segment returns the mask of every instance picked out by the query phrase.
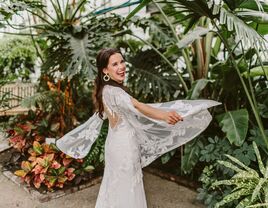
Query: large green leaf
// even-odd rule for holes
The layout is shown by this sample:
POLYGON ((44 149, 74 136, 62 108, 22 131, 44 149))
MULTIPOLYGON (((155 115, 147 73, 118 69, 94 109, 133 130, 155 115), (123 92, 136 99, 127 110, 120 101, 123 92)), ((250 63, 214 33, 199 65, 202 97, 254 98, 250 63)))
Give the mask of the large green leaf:
POLYGON ((177 149, 173 150, 164 154, 165 155, 161 156, 161 160, 162 164, 165 164, 172 158, 176 151, 176 150, 177 149))
POLYGON ((150 100, 156 102, 166 100, 170 100, 176 91, 180 89, 179 84, 179 80, 177 76, 169 66, 165 64, 161 58, 152 50, 148 49, 148 50, 136 52, 133 56, 131 53, 127 60, 130 64, 131 62, 131 67, 129 68, 128 77, 128 88, 133 92, 135 96, 140 98, 142 101, 146 101, 150 100))
MULTIPOLYGON (((250 74, 249 72, 250 77, 263 76, 264 76, 268 75, 268 66, 263 66, 263 68, 260 66, 256 66, 258 67, 255 67, 251 69, 250 70, 250 74)), ((246 71, 242 73, 243 76, 248 77, 248 75, 247 71, 246 71)))
POLYGON ((184 155, 182 159, 182 165, 181 167, 184 172, 186 174, 191 172, 199 160, 200 156, 200 152, 204 147, 203 143, 200 141, 200 137, 197 138, 191 142, 186 144, 184 150, 184 155))
POLYGON ((62 77, 70 79, 77 74, 84 74, 88 79, 92 80, 96 72, 95 59, 97 52, 100 48, 107 47, 111 47, 115 38, 118 34, 122 35, 123 26, 121 17, 115 15, 111 15, 108 17, 98 17, 92 16, 87 17, 87 24, 78 26, 69 26, 68 28, 61 24, 62 30, 59 26, 56 31, 45 30, 43 34, 50 42, 49 46, 46 51, 47 56, 45 62, 42 66, 42 70, 49 74, 57 76, 57 72, 61 72, 62 77))
POLYGON ((248 129, 248 118, 249 120, 248 111, 245 109, 242 109, 234 111, 229 111, 217 117, 218 120, 223 132, 225 132, 228 139, 231 144, 234 144, 238 146, 241 146, 245 140, 248 129))
POLYGON ((151 2, 153 0, 143 0, 130 14, 125 18, 128 19, 132 17, 137 13, 143 8, 151 2))
POLYGON ((91 64, 95 59, 95 51, 90 50, 95 44, 93 43, 94 39, 89 39, 87 33, 82 39, 78 38, 76 38, 70 35, 66 35, 67 40, 68 38, 68 43, 67 47, 71 50, 71 61, 66 70, 64 73, 65 76, 71 77, 76 74, 80 72, 80 70, 87 69, 91 69, 88 72, 89 77, 92 78, 94 74, 95 67, 91 64))
POLYGON ((193 31, 189 32, 186 36, 177 43, 177 46, 180 48, 184 48, 186 47, 194 41, 198 39, 202 39, 200 38, 208 33, 211 30, 206 28, 200 27, 196 27, 193 31))
POLYGON ((204 79, 200 79, 195 81, 194 82, 191 89, 189 91, 187 97, 187 99, 197 99, 200 95, 202 91, 206 86, 209 82, 213 82, 212 80, 204 79))

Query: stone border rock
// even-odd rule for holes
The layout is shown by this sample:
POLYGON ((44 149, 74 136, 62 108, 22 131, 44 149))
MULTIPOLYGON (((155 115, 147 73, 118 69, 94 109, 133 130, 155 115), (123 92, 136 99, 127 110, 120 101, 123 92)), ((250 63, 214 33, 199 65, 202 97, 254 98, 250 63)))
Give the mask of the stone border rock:
POLYGON ((4 140, 0 142, 0 153, 1 153, 7 150, 12 148, 12 146, 10 146, 8 141, 6 140, 4 140))
POLYGON ((54 192, 51 192, 41 193, 34 188, 28 185, 24 182, 21 179, 21 178, 15 175, 10 171, 2 171, 3 175, 13 182, 21 187, 27 192, 31 195, 32 198, 37 200, 42 203, 45 202, 70 194, 75 192, 92 186, 97 184, 101 182, 102 178, 102 176, 99 176, 97 177, 85 184, 79 185, 75 187, 69 188, 65 190, 58 190, 54 192))

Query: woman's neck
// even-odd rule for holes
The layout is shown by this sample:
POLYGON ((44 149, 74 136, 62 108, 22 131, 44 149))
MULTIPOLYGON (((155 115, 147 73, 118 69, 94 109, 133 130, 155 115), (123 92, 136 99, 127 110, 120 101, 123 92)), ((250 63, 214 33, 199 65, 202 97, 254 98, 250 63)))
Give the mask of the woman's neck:
POLYGON ((128 89, 123 85, 123 81, 122 83, 120 83, 112 79, 108 80, 110 81, 106 81, 105 80, 104 85, 109 85, 121 88, 125 91, 128 92, 128 89))
POLYGON ((117 86, 115 85, 122 86, 123 86, 123 82, 121 82, 121 83, 116 81, 112 79, 108 80, 110 81, 105 81, 104 84, 107 85, 107 84, 110 85, 117 86))

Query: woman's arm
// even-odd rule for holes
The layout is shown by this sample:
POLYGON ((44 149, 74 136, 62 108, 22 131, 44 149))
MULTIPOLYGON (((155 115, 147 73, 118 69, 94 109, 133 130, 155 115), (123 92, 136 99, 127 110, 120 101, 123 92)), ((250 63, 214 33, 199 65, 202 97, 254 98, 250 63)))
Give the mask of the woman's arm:
POLYGON ((149 117, 154 119, 166 121, 168 123, 173 125, 179 121, 181 121, 184 119, 175 111, 169 111, 169 112, 155 108, 153 107, 140 102, 134 98, 131 98, 131 100, 135 108, 139 110, 140 112, 149 117))

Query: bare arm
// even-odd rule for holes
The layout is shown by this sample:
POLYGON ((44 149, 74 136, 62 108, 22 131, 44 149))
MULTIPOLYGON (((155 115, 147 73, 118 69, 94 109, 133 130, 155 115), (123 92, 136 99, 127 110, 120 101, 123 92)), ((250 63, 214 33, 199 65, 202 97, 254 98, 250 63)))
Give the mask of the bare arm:
POLYGON ((166 121, 167 123, 175 125, 174 124, 176 123, 183 120, 181 116, 175 111, 169 111, 169 112, 152 107, 141 102, 140 102, 134 98, 131 98, 131 100, 135 108, 139 110, 140 112, 149 117, 154 119, 166 121))

